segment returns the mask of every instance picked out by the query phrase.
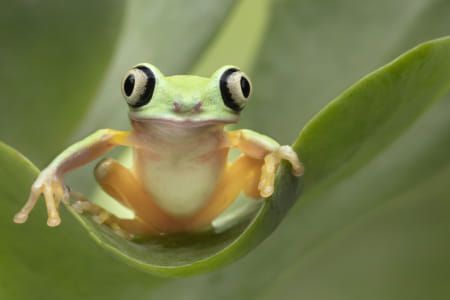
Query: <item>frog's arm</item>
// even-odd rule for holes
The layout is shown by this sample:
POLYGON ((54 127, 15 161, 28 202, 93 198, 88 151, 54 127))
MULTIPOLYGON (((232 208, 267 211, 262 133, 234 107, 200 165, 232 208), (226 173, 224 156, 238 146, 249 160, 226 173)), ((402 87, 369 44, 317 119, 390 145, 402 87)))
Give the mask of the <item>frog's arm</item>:
POLYGON ((130 146, 131 142, 129 138, 130 133, 125 131, 120 131, 109 129, 100 129, 91 135, 69 147, 54 159, 47 168, 57 175, 61 176, 73 169, 83 165, 97 158, 113 148, 114 147, 119 145, 130 146))
POLYGON ((50 226, 59 226, 60 220, 58 209, 59 202, 67 197, 67 192, 62 179, 63 175, 69 171, 85 164, 97 158, 115 146, 120 145, 131 146, 130 132, 119 131, 108 129, 101 129, 84 139, 76 143, 68 148, 55 158, 45 169, 41 171, 38 177, 33 184, 31 190, 28 200, 20 212, 15 215, 14 220, 17 223, 24 223, 27 219, 29 214, 35 205, 41 194, 44 195, 48 213, 48 219, 47 224, 50 226))
POLYGON ((282 146, 276 141, 269 137, 247 129, 228 132, 228 137, 231 147, 236 147, 244 154, 257 159, 264 159, 264 163, 258 188, 262 197, 268 197, 273 193, 275 176, 276 171, 282 159, 289 161, 292 167, 292 173, 296 176, 301 176, 303 173, 303 167, 296 153, 291 146, 284 145, 282 146))

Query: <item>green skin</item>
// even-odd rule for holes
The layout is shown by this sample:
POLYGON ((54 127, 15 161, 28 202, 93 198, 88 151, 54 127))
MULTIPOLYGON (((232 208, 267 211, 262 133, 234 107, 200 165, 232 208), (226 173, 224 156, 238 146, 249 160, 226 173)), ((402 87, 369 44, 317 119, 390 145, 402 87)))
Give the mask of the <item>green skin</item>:
MULTIPOLYGON (((99 130, 93 134, 69 147, 54 159, 40 174, 33 185, 29 200, 14 219, 16 223, 24 223, 39 197, 42 193, 46 201, 49 217, 47 222, 48 226, 57 226, 60 222, 58 203, 68 198, 68 194, 63 183, 63 175, 69 171, 96 159, 117 145, 131 147, 134 151, 134 162, 133 171, 143 183, 145 187, 155 195, 155 202, 171 215, 183 217, 194 214, 207 202, 221 175, 226 169, 228 148, 237 147, 247 156, 268 161, 273 158, 269 173, 275 173, 281 159, 287 159, 291 164, 295 175, 302 174, 303 169, 295 153, 289 146, 281 146, 270 137, 248 130, 241 130, 237 138, 230 139, 225 126, 239 122, 239 113, 224 104, 219 86, 221 75, 232 66, 225 66, 219 69, 209 78, 186 75, 181 75, 166 77, 155 67, 149 64, 139 64, 151 69, 157 79, 150 103, 138 108, 129 108, 129 116, 133 129, 126 138, 118 138, 117 131, 106 129, 99 130)), ((273 180, 264 183, 262 178, 260 184, 261 197, 266 197, 273 193, 273 180)))
POLYGON ((211 78, 205 78, 197 76, 187 75, 179 75, 166 77, 157 69, 153 66, 146 64, 140 64, 151 67, 157 79, 156 86, 150 103, 142 107, 135 109, 131 108, 129 112, 130 119, 135 119, 139 120, 148 119, 160 119, 181 122, 198 122, 200 126, 202 122, 207 122, 216 121, 223 124, 232 123, 237 123, 240 115, 224 105, 218 85, 221 75, 223 71, 233 66, 225 66, 216 71, 211 78), (196 112, 191 110, 200 100, 202 104, 201 111, 196 112), (174 101, 178 102, 180 106, 180 111, 174 111, 173 106, 174 101))

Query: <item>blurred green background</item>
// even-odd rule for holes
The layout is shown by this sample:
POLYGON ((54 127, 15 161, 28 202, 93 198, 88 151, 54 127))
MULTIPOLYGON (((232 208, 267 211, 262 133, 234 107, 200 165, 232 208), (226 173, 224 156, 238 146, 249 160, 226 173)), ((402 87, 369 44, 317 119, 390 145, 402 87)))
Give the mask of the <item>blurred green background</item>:
MULTIPOLYGON (((323 106, 364 75, 383 65, 420 42, 450 34, 450 0, 314 1, 310 0, 174 1, 153 0, 105 1, 4 1, 0 2, 0 139, 22 153, 41 168, 72 142, 99 128, 128 129, 125 103, 120 95, 120 79, 127 69, 138 62, 147 61, 156 65, 166 74, 192 73, 207 76, 223 64, 237 64, 251 76, 254 87, 252 102, 243 113, 240 127, 253 129, 274 137, 282 143, 291 143, 301 129, 323 106)), ((26 197, 31 171, 27 174, 22 164, 8 161, 10 181, 0 182, 0 299, 357 299, 448 299, 450 295, 450 155, 450 99, 449 95, 438 101, 398 138, 362 168, 339 181, 301 199, 273 235, 245 258, 215 272, 183 279, 160 279, 134 269, 113 258, 97 246, 70 216, 63 216, 64 225, 54 230, 46 229, 44 220, 33 214, 27 227, 13 226, 10 219, 26 197)), ((78 184, 88 187, 88 183, 80 179, 78 184)))

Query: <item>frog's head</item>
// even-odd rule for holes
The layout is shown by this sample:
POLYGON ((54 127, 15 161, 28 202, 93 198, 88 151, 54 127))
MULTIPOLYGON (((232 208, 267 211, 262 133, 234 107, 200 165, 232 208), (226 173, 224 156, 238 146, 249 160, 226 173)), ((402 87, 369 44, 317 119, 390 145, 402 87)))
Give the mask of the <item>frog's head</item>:
POLYGON ((225 66, 220 68, 209 78, 186 75, 181 75, 165 77, 155 66, 145 63, 134 66, 125 76, 122 83, 122 93, 130 109, 129 114, 132 121, 160 121, 197 126, 213 124, 219 124, 236 123, 239 119, 239 114, 246 105, 251 93, 251 84, 249 78, 235 66, 225 66))

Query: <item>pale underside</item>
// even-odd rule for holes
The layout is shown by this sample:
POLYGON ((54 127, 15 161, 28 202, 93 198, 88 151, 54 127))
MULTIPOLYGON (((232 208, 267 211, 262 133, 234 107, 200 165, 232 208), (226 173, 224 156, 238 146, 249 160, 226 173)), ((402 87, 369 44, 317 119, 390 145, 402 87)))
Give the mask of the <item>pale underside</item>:
POLYGON ((135 134, 140 146, 134 149, 133 171, 138 179, 142 182, 156 204, 171 215, 183 217, 192 216, 202 208, 210 199, 226 166, 228 153, 227 139, 224 133, 223 125, 215 125, 194 127, 183 124, 170 126, 163 124, 159 125, 154 123, 150 126, 140 122, 140 124, 134 124, 135 134))

